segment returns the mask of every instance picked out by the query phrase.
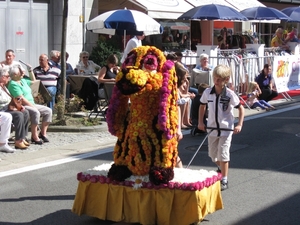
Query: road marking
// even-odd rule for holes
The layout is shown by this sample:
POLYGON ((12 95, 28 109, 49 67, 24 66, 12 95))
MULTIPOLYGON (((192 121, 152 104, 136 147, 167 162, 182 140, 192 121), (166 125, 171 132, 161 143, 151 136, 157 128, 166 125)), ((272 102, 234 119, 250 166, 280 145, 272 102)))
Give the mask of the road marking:
POLYGON ((3 172, 0 172, 0 178, 4 177, 18 174, 35 170, 43 168, 50 167, 58 165, 75 161, 87 158, 93 157, 99 155, 108 153, 113 151, 113 148, 105 148, 107 149, 103 149, 90 152, 66 158, 48 162, 34 165, 30 166, 23 167, 18 169, 11 170, 3 172))
MULTIPOLYGON (((63 159, 52 161, 35 165, 25 167, 8 171, 2 172, 0 172, 0 178, 3 177, 14 175, 39 169, 58 165, 75 161, 87 158, 93 157, 99 155, 108 153, 113 151, 112 147, 108 148, 107 148, 90 152, 70 157, 63 159)), ((290 107, 279 109, 273 111, 262 113, 257 114, 245 117, 244 121, 247 121, 260 118, 285 112, 300 108, 300 105, 296 105, 290 107)), ((185 135, 190 134, 190 130, 184 130, 182 131, 183 135, 185 135)))

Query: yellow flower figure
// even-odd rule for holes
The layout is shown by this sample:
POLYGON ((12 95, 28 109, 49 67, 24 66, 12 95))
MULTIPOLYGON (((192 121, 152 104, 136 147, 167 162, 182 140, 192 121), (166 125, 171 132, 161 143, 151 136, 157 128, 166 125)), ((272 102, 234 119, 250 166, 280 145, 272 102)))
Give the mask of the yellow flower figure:
POLYGON ((148 175, 152 168, 158 168, 153 172, 159 177, 161 177, 161 183, 165 183, 173 178, 173 169, 176 163, 178 153, 177 148, 178 143, 176 135, 178 123, 177 102, 177 78, 175 72, 174 63, 170 61, 166 61, 165 57, 160 50, 152 46, 142 46, 132 50, 129 54, 122 66, 122 71, 116 76, 116 83, 110 103, 107 115, 107 121, 110 133, 119 137, 114 149, 114 167, 109 172, 109 178, 116 180, 124 180, 130 174, 141 176, 148 175), (125 173, 123 168, 127 168, 131 173, 125 173))

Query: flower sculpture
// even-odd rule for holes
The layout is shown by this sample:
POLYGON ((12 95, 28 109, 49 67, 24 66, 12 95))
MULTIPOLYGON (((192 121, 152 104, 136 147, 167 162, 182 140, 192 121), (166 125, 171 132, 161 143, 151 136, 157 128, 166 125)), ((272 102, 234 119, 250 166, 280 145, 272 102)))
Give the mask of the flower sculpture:
POLYGON ((178 141, 176 135, 178 123, 177 100, 177 80, 173 61, 168 61, 160 50, 152 46, 142 46, 134 49, 129 53, 122 66, 122 71, 116 76, 116 83, 107 113, 107 120, 109 132, 118 137, 114 150, 114 164, 108 173, 108 177, 113 180, 122 181, 131 175, 141 176, 148 175, 150 180, 156 185, 166 183, 174 178, 173 168, 175 167, 178 153, 177 148, 178 141))

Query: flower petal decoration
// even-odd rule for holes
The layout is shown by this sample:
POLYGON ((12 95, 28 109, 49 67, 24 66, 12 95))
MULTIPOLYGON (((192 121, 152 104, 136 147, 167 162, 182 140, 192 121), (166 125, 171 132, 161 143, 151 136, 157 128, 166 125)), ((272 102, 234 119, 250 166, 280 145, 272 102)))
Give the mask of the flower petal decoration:
MULTIPOLYGON (((178 122, 177 103, 177 79, 173 62, 167 61, 163 53, 155 47, 151 46, 141 46, 134 49, 130 52, 122 65, 122 69, 116 78, 116 84, 109 106, 107 116, 107 122, 110 132, 118 137, 114 150, 114 167, 121 166, 127 166, 129 170, 135 176, 141 176, 148 175, 152 167, 158 168, 159 171, 172 171, 176 163, 178 154, 177 149, 178 142, 175 135, 177 131, 178 122)), ((160 181, 163 184, 169 181, 173 177, 165 174, 172 174, 163 172, 166 176, 160 181)), ((114 168, 109 171, 110 177, 119 177, 116 175, 112 175, 118 171, 114 168)))

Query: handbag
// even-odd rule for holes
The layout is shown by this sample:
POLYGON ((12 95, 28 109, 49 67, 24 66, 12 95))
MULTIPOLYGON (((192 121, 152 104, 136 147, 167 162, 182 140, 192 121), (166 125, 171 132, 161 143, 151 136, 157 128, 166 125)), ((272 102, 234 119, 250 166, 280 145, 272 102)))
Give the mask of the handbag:
POLYGON ((6 89, 7 88, 5 88, 1 86, 4 91, 11 97, 11 100, 9 104, 8 105, 8 111, 22 111, 23 107, 22 105, 23 101, 22 103, 22 98, 18 97, 20 98, 16 98, 11 95, 6 89))
POLYGON ((21 111, 23 107, 22 104, 22 98, 16 98, 12 97, 10 103, 8 105, 8 110, 11 111, 21 111))

